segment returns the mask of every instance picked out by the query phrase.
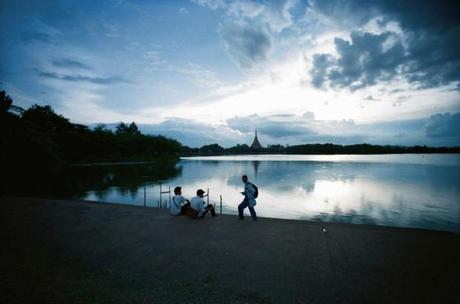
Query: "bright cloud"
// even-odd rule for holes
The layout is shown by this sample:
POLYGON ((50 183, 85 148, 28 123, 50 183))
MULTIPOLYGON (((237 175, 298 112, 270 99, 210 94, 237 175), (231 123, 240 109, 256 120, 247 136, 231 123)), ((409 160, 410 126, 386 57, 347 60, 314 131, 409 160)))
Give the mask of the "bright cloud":
POLYGON ((362 7, 362 1, 324 0, 301 1, 199 0, 176 2, 94 1, 49 1, 31 2, 25 1, 2 1, 0 24, 7 34, 0 36, 0 78, 2 85, 19 105, 28 106, 33 103, 50 104, 59 112, 78 122, 92 124, 137 121, 145 132, 159 133, 177 138, 188 145, 196 146, 216 142, 226 146, 250 141, 256 127, 267 144, 315 142, 450 145, 460 145, 460 135, 456 131, 460 109, 459 8, 455 1, 426 1, 422 4, 407 2, 396 5, 394 1, 372 0, 362 7))

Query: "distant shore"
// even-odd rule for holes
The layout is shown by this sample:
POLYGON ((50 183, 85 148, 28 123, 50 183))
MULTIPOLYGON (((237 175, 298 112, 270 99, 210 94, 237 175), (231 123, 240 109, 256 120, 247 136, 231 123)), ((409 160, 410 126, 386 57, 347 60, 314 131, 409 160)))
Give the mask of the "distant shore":
POLYGON ((2 275, 1 294, 6 303, 62 302, 73 303, 326 303, 456 303, 460 295, 458 276, 460 272, 460 236, 452 233, 376 226, 271 219, 262 218, 257 222, 252 222, 248 216, 242 223, 234 216, 227 215, 199 220, 170 216, 166 210, 113 204, 102 204, 73 200, 56 200, 33 198, 1 197, 0 202, 1 232, 2 244, 0 271, 2 275))

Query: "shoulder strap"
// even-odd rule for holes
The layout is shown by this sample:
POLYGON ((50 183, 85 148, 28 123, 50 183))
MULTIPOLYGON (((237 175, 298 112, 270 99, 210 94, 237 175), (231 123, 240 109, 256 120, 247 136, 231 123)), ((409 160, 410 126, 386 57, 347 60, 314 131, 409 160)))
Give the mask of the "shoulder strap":
POLYGON ((179 206, 177 204, 175 200, 175 196, 171 199, 173 199, 173 202, 176 207, 179 208, 179 206))

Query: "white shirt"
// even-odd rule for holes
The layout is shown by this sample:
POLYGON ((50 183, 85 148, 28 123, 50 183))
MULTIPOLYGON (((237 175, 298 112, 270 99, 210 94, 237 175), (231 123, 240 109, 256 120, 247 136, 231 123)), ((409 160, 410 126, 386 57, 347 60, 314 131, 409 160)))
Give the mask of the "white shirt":
POLYGON ((250 207, 254 207, 256 204, 256 199, 254 198, 255 192, 255 188, 254 188, 252 183, 248 182, 244 184, 246 185, 245 186, 244 188, 245 198, 249 199, 248 200, 248 203, 250 207))
POLYGON ((204 213, 205 203, 203 199, 204 198, 198 197, 200 196, 196 196, 191 199, 191 207, 198 212, 198 216, 200 216, 204 213))
POLYGON ((172 201, 170 205, 170 214, 173 215, 179 215, 181 211, 181 208, 183 204, 186 200, 182 195, 175 195, 172 199, 172 201))

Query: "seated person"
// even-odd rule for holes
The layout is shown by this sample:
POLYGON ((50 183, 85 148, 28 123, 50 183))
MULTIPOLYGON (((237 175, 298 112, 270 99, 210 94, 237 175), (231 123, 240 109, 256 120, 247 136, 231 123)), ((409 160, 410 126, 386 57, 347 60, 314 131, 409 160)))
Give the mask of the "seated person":
POLYGON ((190 201, 182 196, 182 190, 181 192, 182 187, 178 186, 174 188, 174 194, 175 194, 172 199, 172 201, 170 205, 170 214, 173 215, 179 215, 184 214, 186 213, 186 209, 190 207, 190 201))
POLYGON ((210 211, 213 217, 217 216, 217 215, 213 206, 211 205, 207 205, 206 207, 206 204, 203 199, 203 196, 205 192, 201 189, 197 190, 197 196, 196 196, 191 199, 191 208, 197 212, 196 216, 201 218, 205 216, 208 211, 210 211))

